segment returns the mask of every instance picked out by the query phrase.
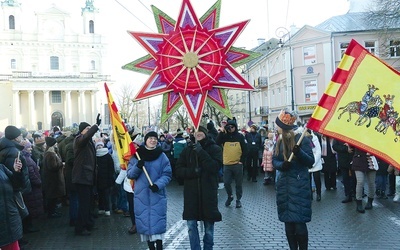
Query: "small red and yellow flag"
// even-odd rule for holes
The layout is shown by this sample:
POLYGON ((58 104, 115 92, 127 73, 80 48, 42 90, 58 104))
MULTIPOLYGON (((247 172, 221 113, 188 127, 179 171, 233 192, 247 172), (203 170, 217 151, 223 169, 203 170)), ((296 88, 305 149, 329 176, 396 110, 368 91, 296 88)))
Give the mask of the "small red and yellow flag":
POLYGON ((400 118, 399 114, 400 108, 400 73, 394 69, 368 51, 353 39, 349 45, 329 84, 307 124, 307 128, 348 143, 365 151, 400 169, 400 118))
POLYGON ((121 167, 125 171, 127 167, 127 163, 130 159, 136 152, 136 148, 135 148, 128 131, 123 121, 122 120, 117 107, 112 96, 106 83, 104 83, 105 90, 107 95, 108 105, 110 113, 110 117, 113 134, 114 143, 117 150, 118 155, 121 167))

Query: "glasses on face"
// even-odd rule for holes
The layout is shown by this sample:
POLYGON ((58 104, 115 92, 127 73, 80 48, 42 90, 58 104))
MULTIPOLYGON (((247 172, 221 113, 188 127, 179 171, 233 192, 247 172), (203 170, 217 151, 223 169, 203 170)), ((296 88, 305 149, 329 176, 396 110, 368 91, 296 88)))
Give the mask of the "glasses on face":
POLYGON ((150 140, 157 141, 158 139, 154 137, 149 137, 148 140, 150 140))

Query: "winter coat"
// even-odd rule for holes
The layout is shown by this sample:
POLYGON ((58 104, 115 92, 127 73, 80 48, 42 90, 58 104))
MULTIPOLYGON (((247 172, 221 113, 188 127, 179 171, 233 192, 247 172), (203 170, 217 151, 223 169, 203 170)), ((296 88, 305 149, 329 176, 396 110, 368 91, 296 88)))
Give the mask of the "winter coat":
POLYGON ((18 210, 17 205, 14 199, 14 191, 18 190, 23 185, 23 181, 22 174, 10 171, 9 169, 2 164, 0 164, 0 222, 0 247, 10 244, 22 238, 23 234, 21 217, 18 210))
POLYGON ((161 148, 162 150, 171 161, 173 158, 173 141, 170 142, 166 140, 167 141, 162 142, 161 144, 161 148))
POLYGON ((237 131, 237 125, 236 129, 233 133, 227 132, 220 132, 217 137, 216 141, 217 145, 222 146, 223 150, 223 165, 232 165, 240 163, 238 162, 244 163, 247 155, 247 145, 245 142, 244 136, 237 131))
POLYGON ((33 147, 32 154, 32 158, 40 169, 42 168, 43 157, 45 150, 44 145, 34 145, 33 147))
POLYGON ((67 137, 63 136, 61 136, 57 138, 57 144, 59 149, 59 153, 63 162, 66 162, 66 157, 67 153, 66 150, 66 146, 70 143, 74 141, 74 135, 71 135, 67 137), (59 141, 60 138, 60 143, 59 141))
POLYGON ((166 221, 167 209, 167 204, 166 187, 170 181, 172 176, 172 171, 170 163, 167 157, 158 146, 155 150, 148 150, 143 145, 138 148, 137 152, 145 163, 144 165, 153 183, 158 186, 159 190, 156 192, 152 192, 149 187, 149 183, 142 169, 137 167, 138 158, 132 157, 129 162, 127 173, 128 178, 135 180, 134 193, 135 193, 134 200, 134 210, 137 230, 138 234, 149 235, 161 234, 166 232, 167 220, 166 221))
POLYGON ((46 198, 46 199, 59 198, 65 195, 65 182, 63 172, 63 164, 60 157, 58 153, 54 151, 55 147, 54 146, 47 149, 48 150, 44 153, 43 162, 44 160, 43 169, 43 175, 44 183, 43 188, 46 198))
POLYGON ((263 171, 268 172, 272 172, 274 171, 272 163, 273 151, 273 149, 272 148, 268 149, 266 147, 263 152, 263 156, 261 166, 263 167, 263 171))
POLYGON ((357 148, 355 148, 354 153, 352 166, 352 170, 356 171, 367 172, 371 171, 375 171, 375 170, 370 168, 368 164, 368 160, 369 156, 368 156, 366 151, 361 150, 357 148))
POLYGON ((311 138, 313 147, 312 148, 313 153, 314 157, 314 161, 315 161, 312 168, 309 169, 309 172, 314 172, 321 171, 322 169, 321 147, 319 143, 318 137, 316 135, 312 134, 311 138))
POLYGON ((76 191, 76 187, 75 184, 72 183, 72 172, 74 161, 74 152, 73 147, 74 141, 72 140, 65 145, 65 170, 65 176, 66 192, 68 193, 71 191, 76 191))
POLYGON ((97 165, 98 170, 97 179, 97 185, 98 189, 105 189, 114 186, 115 177, 114 164, 113 160, 111 156, 108 152, 107 148, 96 149, 97 165))
POLYGON ((89 185, 91 186, 95 185, 96 178, 97 172, 95 147, 92 138, 98 129, 98 125, 93 125, 84 135, 80 134, 75 138, 74 143, 74 166, 72 170, 72 183, 77 184, 89 185))
POLYGON ((354 150, 352 154, 348 152, 348 147, 342 142, 335 139, 333 142, 333 148, 337 153, 338 166, 340 169, 344 169, 349 170, 351 167, 351 163, 353 159, 354 154, 354 150))
POLYGON ((245 135, 245 139, 247 143, 247 146, 248 154, 251 154, 252 156, 257 155, 258 157, 258 153, 261 148, 262 150, 262 143, 261 136, 259 133, 255 132, 250 132, 245 135))
POLYGON ((385 176, 386 175, 387 177, 388 173, 388 170, 389 164, 386 162, 382 160, 377 157, 376 156, 377 163, 378 161, 379 169, 377 171, 376 175, 381 175, 385 176))
MULTIPOLYGON (((15 159, 18 157, 18 153, 20 153, 24 148, 25 147, 21 145, 15 141, 10 140, 4 137, 0 139, 0 163, 5 165, 11 172, 15 172, 13 167, 15 159)), ((29 172, 25 158, 20 155, 20 160, 22 164, 22 174, 24 182, 24 185, 20 187, 20 191, 24 194, 31 192, 31 186, 29 178, 29 172)))
MULTIPOLYGON (((331 138, 327 137, 325 137, 327 150, 327 155, 325 156, 322 155, 323 163, 323 171, 329 173, 333 173, 337 171, 337 164, 336 155, 332 150, 332 148, 333 142, 331 142, 331 138)), ((323 138, 321 136, 318 138, 321 146, 321 152, 322 154, 323 138)))
POLYGON ((25 158, 29 172, 29 177, 31 185, 32 191, 29 193, 23 195, 24 200, 27 207, 30 215, 34 218, 44 214, 43 201, 42 185, 42 181, 41 176, 39 172, 39 169, 34 161, 31 157, 31 154, 25 151, 22 151, 22 154, 25 158))
POLYGON ((185 147, 176 164, 176 168, 177 176, 184 179, 184 202, 183 219, 186 220, 209 221, 222 221, 222 216, 218 209, 218 173, 222 165, 222 151, 221 147, 215 144, 214 140, 209 138, 201 140, 202 148, 199 152, 195 151, 193 147, 185 147))
MULTIPOLYGON (((279 153, 277 156, 274 152, 273 159, 273 165, 280 173, 276 185, 277 206, 279 221, 286 222, 305 223, 311 221, 311 189, 308 169, 314 164, 314 158, 311 145, 309 138, 304 137, 300 145, 300 150, 297 155, 292 159, 290 169, 283 172, 282 165, 284 161, 283 150, 283 143, 276 144, 276 148, 279 144, 279 153)), ((295 140, 297 142, 301 135, 296 133, 295 140)))

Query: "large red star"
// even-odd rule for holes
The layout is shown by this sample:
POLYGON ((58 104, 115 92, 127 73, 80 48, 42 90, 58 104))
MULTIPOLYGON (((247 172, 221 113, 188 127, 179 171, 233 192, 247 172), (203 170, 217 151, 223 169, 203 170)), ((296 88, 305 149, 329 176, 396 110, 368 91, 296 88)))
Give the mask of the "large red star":
POLYGON ((183 103, 188 111, 194 126, 198 128, 206 101, 215 106, 230 116, 230 114, 224 89, 254 90, 252 86, 236 71, 234 67, 245 63, 260 55, 245 50, 232 47, 232 45, 249 21, 245 21, 218 29, 221 0, 217 1, 206 13, 202 18, 198 19, 189 0, 183 0, 177 22, 152 5, 159 33, 144 33, 128 31, 150 54, 122 67, 122 68, 151 74, 149 78, 134 99, 139 100, 163 94, 163 109, 162 120, 165 121, 183 103))

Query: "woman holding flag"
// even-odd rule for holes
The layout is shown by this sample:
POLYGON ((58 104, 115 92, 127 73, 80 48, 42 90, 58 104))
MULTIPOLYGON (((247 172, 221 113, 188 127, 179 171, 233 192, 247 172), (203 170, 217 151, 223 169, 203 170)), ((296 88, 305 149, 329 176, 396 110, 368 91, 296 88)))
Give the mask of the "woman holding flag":
POLYGON ((171 180, 172 174, 172 169, 168 157, 164 154, 162 150, 158 145, 158 136, 156 132, 150 131, 144 136, 144 144, 137 149, 136 157, 132 157, 128 164, 127 177, 135 180, 134 193, 134 209, 137 231, 140 235, 142 241, 147 241, 150 250, 154 249, 162 249, 162 242, 166 228, 167 200, 165 188, 171 180))
POLYGON ((293 112, 286 110, 282 110, 275 122, 278 127, 279 138, 275 146, 273 157, 273 165, 280 173, 276 183, 277 205, 279 220, 285 223, 285 230, 290 249, 308 249, 308 231, 306 223, 311 221, 311 194, 310 179, 308 171, 314 163, 314 157, 310 140, 305 136, 295 132, 297 115, 293 112))

